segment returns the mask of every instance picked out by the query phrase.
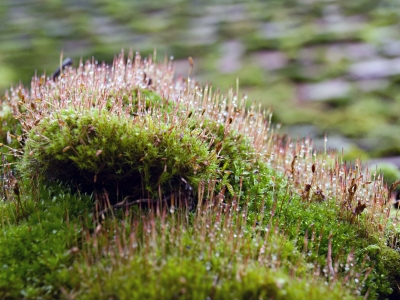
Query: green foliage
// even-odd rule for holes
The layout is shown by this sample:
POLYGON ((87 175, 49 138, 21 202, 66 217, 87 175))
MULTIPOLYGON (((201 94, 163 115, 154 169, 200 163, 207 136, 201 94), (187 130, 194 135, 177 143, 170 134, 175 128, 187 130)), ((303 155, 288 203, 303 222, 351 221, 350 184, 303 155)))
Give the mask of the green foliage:
POLYGON ((4 153, 8 162, 12 162, 16 161, 15 155, 18 154, 13 149, 17 150, 21 148, 20 142, 18 141, 18 137, 22 135, 22 130, 21 125, 19 121, 15 119, 10 109, 7 105, 0 105, 0 143, 1 145, 0 150, 0 154, 4 153))
MULTIPOLYGON (((285 299, 354 299, 337 285, 332 290, 319 281, 309 285, 310 278, 295 279, 291 278, 284 272, 260 267, 256 261, 251 261, 245 266, 233 262, 230 266, 221 259, 216 258, 211 261, 199 261, 198 257, 186 254, 181 257, 174 256, 166 258, 158 265, 149 264, 147 269, 143 268, 143 261, 138 259, 133 260, 110 273, 104 266, 94 266, 89 270, 83 269, 86 275, 76 287, 83 299, 90 299, 102 297, 124 299, 178 299, 205 299, 209 297, 213 299, 258 299, 262 298, 285 299), (97 283, 92 279, 96 275, 97 283), (120 278, 126 278, 122 284, 120 278), (85 290, 85 286, 91 288, 85 290)), ((204 257, 205 260, 210 257, 204 257)))
POLYGON ((377 172, 383 175, 383 181, 389 186, 395 182, 395 181, 400 180, 400 172, 396 165, 394 165, 390 163, 381 163, 377 165, 376 164, 376 169, 379 171, 377 172))
MULTIPOLYGON (((79 244, 80 237, 79 233, 84 223, 82 221, 89 218, 88 212, 91 205, 91 197, 74 195, 69 191, 60 185, 56 184, 50 186, 41 186, 38 199, 33 201, 31 193, 23 202, 26 212, 26 218, 18 223, 11 215, 16 212, 14 202, 4 202, 0 204, 2 213, 1 218, 0 249, 0 264, 2 268, 0 274, 0 299, 36 299, 40 297, 47 299, 53 299, 58 296, 60 292, 59 287, 65 284, 60 275, 62 271, 70 266, 73 261, 73 257, 69 249, 79 244), (73 215, 80 216, 80 222, 73 215)), ((26 187, 33 188, 27 182, 26 187)))
MULTIPOLYGON (((237 99, 233 92, 225 99, 183 79, 174 87, 167 67, 168 76, 155 81, 150 90, 116 85, 107 94, 80 83, 75 93, 84 95, 81 105, 54 95, 71 92, 61 80, 45 86, 53 93, 50 102, 32 98, 22 89, 9 99, 24 126, 25 144, 17 173, 12 173, 8 165, 3 167, 1 210, 0 257, 0 298, 61 298, 176 299, 234 298, 249 299, 269 298, 278 299, 355 299, 361 296, 372 299, 397 295, 396 285, 399 280, 400 256, 396 249, 398 235, 395 222, 385 226, 386 209, 384 204, 367 205, 367 199, 383 199, 385 190, 378 183, 364 182, 359 169, 348 171, 325 153, 323 161, 311 148, 309 141, 293 143, 289 139, 274 136, 266 113, 247 115, 243 107, 236 108, 237 99), (165 209, 158 201, 156 209, 142 210, 138 207, 128 207, 113 214, 98 214, 99 203, 87 196, 80 196, 80 192, 93 192, 95 200, 109 200, 113 204, 123 199, 165 199, 183 188, 186 181, 200 203, 196 211, 165 209), (168 99, 180 95, 176 102, 168 99), (26 105, 21 112, 20 101, 26 105), (380 237, 385 227, 385 238, 380 237)), ((135 58, 134 73, 129 73, 124 57, 120 56, 114 65, 114 71, 101 73, 101 69, 82 78, 101 78, 109 76, 121 83, 119 74, 139 78, 141 87, 146 86, 148 77, 142 78, 152 66, 139 63, 139 57, 135 58)), ((41 93, 44 89, 40 80, 31 85, 41 93)), ((251 78, 249 84, 264 79, 251 78)), ((64 80, 73 78, 64 73, 64 80)), ((153 75, 159 75, 157 67, 153 75)))
POLYGON ((165 113, 172 113, 173 109, 175 108, 175 104, 173 102, 169 102, 164 99, 158 94, 150 90, 146 89, 137 88, 132 90, 129 94, 126 94, 125 91, 120 91, 120 93, 111 94, 108 98, 106 104, 106 109, 112 113, 119 101, 122 101, 122 105, 125 109, 128 108, 129 114, 132 115, 138 115, 138 113, 152 109, 156 109, 161 107, 165 113))
MULTIPOLYGON (((354 276, 359 281, 363 280, 362 272, 359 268, 367 254, 370 259, 362 266, 367 269, 371 267, 373 271, 365 284, 364 292, 368 289, 373 300, 377 292, 381 295, 390 294, 390 282, 383 280, 389 274, 384 261, 388 260, 385 255, 381 257, 376 254, 381 249, 363 236, 363 230, 340 218, 340 209, 327 203, 305 203, 297 196, 288 201, 286 190, 287 186, 276 173, 275 185, 265 193, 265 200, 261 197, 256 198, 254 208, 245 211, 247 215, 241 220, 242 210, 228 218, 232 224, 228 231, 223 217, 220 221, 213 220, 213 212, 208 216, 213 225, 206 229, 205 235, 192 230, 192 225, 184 229, 173 226, 178 221, 172 216, 166 218, 156 229, 155 240, 149 241, 128 223, 125 227, 127 234, 142 238, 130 242, 137 248, 127 258, 127 263, 115 264, 107 259, 99 261, 88 267, 86 263, 75 265, 76 273, 84 274, 83 278, 73 280, 73 286, 88 298, 101 296, 126 298, 134 291, 134 298, 146 297, 151 299, 163 294, 165 297, 192 298, 196 295, 220 297, 227 295, 245 297, 272 296, 277 298, 294 299, 300 294, 317 299, 326 293, 325 288, 307 275, 310 269, 318 268, 322 273, 328 256, 329 241, 333 242, 331 257, 340 267, 336 272, 341 276, 354 276), (283 269, 273 272, 253 262, 275 262, 283 269), (302 276, 302 280, 285 277, 283 270, 290 270, 295 265, 295 274, 302 276), (354 254, 353 267, 346 266, 348 260, 354 254), (313 281, 314 288, 312 292, 307 288, 309 280, 313 281), (236 277, 239 271, 241 282, 249 282, 245 285, 239 283, 236 277), (240 264, 244 261, 248 261, 245 268, 240 264), (355 249, 366 249, 362 251, 353 252, 355 249), (167 233, 161 231, 166 225, 167 233), (271 225, 278 226, 274 230, 271 225), (285 233, 279 232, 278 227, 285 233), (132 274, 127 278, 126 273, 132 274), (176 236, 170 232, 177 232, 176 236), (264 251, 268 257, 263 256, 264 251)), ((346 296, 338 283, 330 299, 339 299, 346 296)), ((208 223, 194 220, 194 225, 198 230, 208 223)), ((110 247, 114 249, 125 249, 126 245, 122 243, 110 247)), ((103 239, 97 236, 96 245, 103 239)), ((116 241, 122 241, 128 238, 119 237, 116 241)), ((396 261, 391 258, 390 263, 396 265, 396 261)), ((107 254, 110 258, 114 255, 112 251, 107 254)))
MULTIPOLYGON (((246 218, 246 209, 228 210, 219 219, 215 219, 219 209, 217 204, 216 209, 207 210, 201 215, 195 216, 192 221, 186 224, 179 222, 180 216, 172 214, 155 220, 149 215, 142 215, 143 227, 136 225, 135 216, 129 221, 123 223, 124 230, 117 230, 121 226, 115 222, 104 223, 102 228, 87 243, 87 252, 92 253, 107 248, 101 259, 93 260, 77 261, 69 274, 70 278, 69 290, 84 299, 100 298, 137 299, 156 299, 161 297, 167 299, 204 299, 208 297, 215 299, 237 298, 242 299, 257 299, 261 297, 279 299, 319 299, 324 296, 330 299, 353 299, 350 293, 337 282, 326 285, 323 280, 313 278, 308 272, 307 257, 300 253, 290 239, 277 228, 270 232, 261 230, 264 226, 254 227, 252 218, 246 218), (117 232, 112 241, 108 237, 108 232, 117 232), (152 223, 151 234, 145 227, 152 223), (81 274, 78 278, 70 274, 81 274), (121 258, 115 260, 116 255, 121 258)), ((267 217, 263 225, 269 224, 267 217)))
MULTIPOLYGON (((117 186, 128 186, 130 190, 121 190, 127 195, 144 193, 142 186, 154 196, 159 185, 163 187, 162 193, 172 190, 175 176, 187 177, 195 188, 208 178, 218 179, 214 190, 225 192, 224 205, 238 205, 238 211, 230 217, 233 225, 226 227, 225 216, 219 221, 215 211, 210 212, 207 221, 193 220, 182 228, 178 215, 169 216, 151 230, 154 240, 150 240, 143 231, 147 221, 140 225, 136 220, 155 217, 131 211, 131 218, 123 221, 125 230, 120 232, 119 223, 104 221, 102 231, 84 242, 80 241, 85 235, 65 226, 66 215, 77 216, 77 212, 62 205, 76 203, 77 199, 63 200, 58 197, 52 199, 53 203, 60 202, 57 208, 33 206, 53 216, 44 227, 41 214, 29 214, 11 234, 4 236, 6 259, 30 278, 56 270, 58 275, 40 280, 37 286, 24 277, 15 281, 15 294, 19 287, 29 298, 48 293, 55 296, 61 286, 68 291, 79 291, 81 297, 155 298, 159 295, 168 298, 203 297, 223 298, 224 296, 255 299, 261 296, 295 300, 301 293, 314 300, 327 293, 324 283, 310 277, 310 270, 317 270, 329 278, 332 299, 342 299, 351 295, 341 291, 341 283, 333 279, 326 266, 327 258, 335 259, 337 276, 355 278, 360 284, 351 287, 361 293, 368 291, 372 298, 378 295, 389 295, 398 276, 396 252, 368 237, 366 228, 356 226, 342 215, 341 209, 333 202, 307 202, 289 192, 290 186, 283 177, 257 158, 248 139, 234 130, 228 132, 224 126, 208 120, 198 123, 198 119, 190 118, 175 125, 160 121, 149 115, 129 117, 119 117, 107 111, 92 110, 82 113, 66 110, 43 120, 27 139, 23 163, 20 169, 24 177, 35 171, 42 173, 42 183, 54 178, 67 182, 111 190, 117 186), (39 259, 33 269, 27 269, 26 262, 31 262, 34 255, 41 257, 41 246, 37 246, 38 253, 28 250, 20 252, 21 238, 41 245, 47 232, 53 235, 47 251, 55 256, 53 265, 39 259), (92 259, 72 259, 68 251, 73 245, 80 245, 82 252, 93 255, 92 259), (126 252, 125 258, 115 261, 116 249, 126 249, 135 244, 138 249, 126 252), (110 239, 106 233, 115 231, 121 234, 109 247, 110 239), (259 263, 261 259, 266 263, 275 260, 279 261, 271 270, 259 263), (360 266, 372 272, 364 283, 360 266), (40 223, 40 228, 27 225, 31 219, 40 223), (353 268, 346 267, 349 257, 355 262, 353 268), (11 254, 16 252, 21 258, 18 264, 11 254), (297 280, 286 276, 288 270, 296 275, 297 280), (38 290, 38 286, 47 286, 50 292, 38 290), (130 240, 133 235, 136 240, 131 244, 122 241, 130 240), (309 290, 310 279, 317 288, 309 290), (95 254, 105 247, 107 254, 95 254), (216 253, 222 253, 228 260, 221 259, 216 253), (232 232, 228 236, 217 232, 232 232), (245 219, 239 218, 243 210, 245 219), (139 182, 135 188, 131 182, 139 182), (266 245, 275 245, 265 250, 266 245), (22 289, 26 285, 32 290, 22 289)), ((6 278, 14 278, 11 272, 6 278)))
POLYGON ((400 256, 399 252, 395 250, 390 248, 382 243, 381 248, 378 256, 377 254, 374 258, 373 254, 369 256, 376 265, 374 270, 375 274, 369 280, 376 278, 376 282, 373 282, 372 285, 376 285, 380 296, 384 295, 388 296, 392 299, 396 299, 400 297, 400 291, 396 288, 398 283, 400 279, 400 256))
POLYGON ((191 184, 196 188, 200 181, 211 177, 216 167, 216 157, 215 152, 210 151, 200 128, 189 129, 184 122, 175 124, 156 120, 149 115, 132 119, 93 109, 87 112, 79 113, 69 110, 59 112, 56 116, 42 120, 38 128, 31 132, 26 142, 24 160, 21 170, 25 176, 29 176, 33 172, 37 172, 47 178, 59 179, 64 182, 78 184, 86 191, 100 190, 105 189, 112 195, 140 197, 158 197, 158 186, 165 194, 173 190, 178 181, 179 177, 189 179, 191 184))
POLYGON ((259 160, 256 155, 249 139, 245 136, 233 130, 225 132, 225 126, 209 120, 206 120, 203 125, 203 128, 207 128, 210 132, 210 137, 213 141, 211 149, 219 152, 219 156, 217 174, 219 180, 216 190, 226 189, 230 196, 237 196, 242 199, 242 204, 245 200, 243 197, 250 197, 252 201, 246 200, 248 206, 256 197, 263 195, 263 191, 270 191, 271 180, 272 174, 272 170, 266 167, 265 163, 259 160))
MULTIPOLYGON (((283 227, 289 238, 295 241, 295 245, 302 251, 306 251, 309 262, 316 263, 322 266, 326 265, 330 238, 332 250, 331 256, 337 263, 341 262, 338 270, 341 276, 347 276, 352 272, 363 272, 359 270, 354 270, 355 266, 362 266, 366 270, 372 268, 363 288, 363 294, 368 290, 370 297, 374 298, 390 295, 395 287, 395 281, 399 279, 400 261, 400 256, 398 252, 386 246, 385 241, 374 236, 381 234, 371 231, 366 222, 360 222, 356 226, 342 217, 341 209, 334 202, 306 203, 298 196, 287 198, 277 196, 278 201, 276 207, 277 211, 275 215, 276 221, 283 227), (353 267, 345 266, 348 259, 354 256, 353 267)), ((268 206, 267 211, 274 208, 268 206)), ((356 279, 361 282, 363 278, 356 279)))

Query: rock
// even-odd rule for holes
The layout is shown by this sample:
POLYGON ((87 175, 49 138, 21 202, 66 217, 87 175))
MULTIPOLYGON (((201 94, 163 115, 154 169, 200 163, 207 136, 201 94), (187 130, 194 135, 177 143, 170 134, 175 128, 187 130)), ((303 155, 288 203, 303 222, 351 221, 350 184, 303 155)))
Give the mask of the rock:
POLYGON ((398 157, 385 157, 376 159, 372 159, 364 163, 371 168, 369 169, 371 170, 375 169, 374 166, 378 166, 382 164, 388 164, 393 165, 400 169, 400 157, 396 156, 398 157))
POLYGON ((189 28, 184 34, 184 39, 188 44, 192 46, 195 45, 209 45, 215 43, 217 39, 217 29, 215 26, 211 25, 201 25, 203 26, 198 26, 189 28))
POLYGON ((289 134, 295 141, 298 137, 300 139, 308 137, 313 138, 317 136, 318 134, 318 130, 315 126, 308 124, 299 124, 295 125, 289 126, 283 129, 283 132, 289 134))
POLYGON ((254 53, 252 58, 256 65, 270 71, 280 69, 286 66, 288 62, 287 56, 283 52, 277 51, 260 51, 254 53))
POLYGON ((326 56, 327 60, 334 63, 339 61, 343 59, 347 59, 353 61, 357 61, 366 59, 370 59, 377 56, 377 49, 373 45, 364 43, 346 43, 344 44, 337 44, 331 45, 327 47, 326 56))
POLYGON ((260 34, 263 38, 268 39, 278 39, 286 37, 288 37, 292 34, 290 29, 288 28, 294 27, 288 22, 269 22, 262 24, 260 28, 260 34))
POLYGON ((220 21, 231 22, 246 20, 248 17, 246 14, 246 9, 245 5, 241 4, 235 4, 231 5, 215 5, 207 7, 206 6, 206 10, 205 14, 207 14, 217 16, 220 21))
POLYGON ((335 150, 339 153, 344 152, 344 153, 348 151, 353 147, 354 143, 353 141, 349 139, 339 135, 334 135, 330 136, 327 136, 326 140, 325 142, 325 138, 314 138, 313 141, 314 148, 318 151, 331 150, 335 150))
POLYGON ((376 91, 377 90, 382 90, 388 87, 389 85, 389 80, 381 79, 366 79, 356 82, 355 84, 358 89, 364 92, 376 91))
POLYGON ((220 18, 216 15, 208 14, 205 15, 198 18, 194 18, 191 22, 195 27, 210 26, 216 26, 220 22, 220 18))
POLYGON ((355 15, 353 16, 345 17, 338 15, 333 16, 335 17, 330 18, 326 18, 315 21, 318 25, 317 29, 317 33, 320 34, 332 33, 340 35, 347 35, 356 33, 363 29, 367 23, 364 16, 359 16, 355 15))
POLYGON ((244 53, 245 48, 241 42, 235 40, 231 40, 226 42, 222 44, 221 49, 222 57, 218 60, 218 65, 220 72, 225 73, 232 73, 239 70, 241 67, 241 58, 244 53))
POLYGON ((400 41, 396 40, 392 40, 386 43, 382 46, 382 50, 383 54, 388 56, 395 57, 400 56, 400 41))
POLYGON ((321 101, 342 98, 347 97, 351 90, 351 84, 341 79, 337 79, 335 80, 331 80, 313 84, 306 84, 298 86, 298 99, 301 101, 321 101))

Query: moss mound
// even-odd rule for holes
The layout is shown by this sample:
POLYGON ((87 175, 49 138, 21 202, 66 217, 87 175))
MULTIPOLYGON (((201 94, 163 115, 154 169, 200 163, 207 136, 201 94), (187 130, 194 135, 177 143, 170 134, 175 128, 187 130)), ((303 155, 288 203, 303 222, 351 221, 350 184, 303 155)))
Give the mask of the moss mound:
POLYGON ((92 110, 79 113, 72 110, 64 110, 59 112, 54 116, 46 118, 33 130, 29 134, 24 151, 24 162, 21 166, 22 173, 26 176, 38 173, 45 180, 53 179, 79 186, 83 191, 90 192, 107 193, 113 203, 126 197, 137 199, 145 198, 150 199, 176 192, 180 187, 181 180, 188 181, 190 185, 196 188, 200 181, 210 179, 217 166, 217 157, 215 151, 211 150, 206 142, 207 136, 202 129, 189 127, 184 122, 173 124, 146 116, 134 118, 117 116, 106 111, 92 110))
POLYGON ((387 190, 380 181, 370 181, 369 175, 362 172, 358 162, 354 170, 329 153, 317 154, 310 140, 294 142, 288 137, 281 137, 273 133, 270 113, 245 108, 245 97, 241 104, 232 90, 225 96, 211 92, 211 87, 202 88, 188 79, 173 81, 170 65, 156 67, 136 55, 134 63, 119 56, 112 70, 102 66, 88 64, 66 70, 57 82, 34 78, 31 93, 21 87, 8 99, 24 131, 25 144, 18 174, 5 169, 3 189, 7 190, 5 201, 1 202, 0 263, 6 271, 0 278, 0 297, 17 298, 64 298, 177 299, 271 298, 278 299, 377 299, 398 296, 399 265, 398 240, 399 219, 390 216, 387 190), (76 190, 94 194, 99 203, 118 207, 142 200, 157 204, 181 198, 192 209, 201 200, 195 211, 168 209, 126 209, 104 217, 99 217, 90 197, 73 195, 63 183, 76 190), (82 83, 77 84, 75 74, 81 74, 82 83), (31 96, 41 94, 43 100, 31 96))

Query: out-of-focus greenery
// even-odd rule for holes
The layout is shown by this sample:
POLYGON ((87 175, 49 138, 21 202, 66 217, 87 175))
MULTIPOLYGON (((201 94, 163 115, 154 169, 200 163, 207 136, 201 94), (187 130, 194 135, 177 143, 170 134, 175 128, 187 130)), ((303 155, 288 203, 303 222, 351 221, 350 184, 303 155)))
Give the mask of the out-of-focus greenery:
POLYGON ((400 154, 400 80, 400 61, 399 25, 400 3, 396 1, 361 0, 357 1, 304 1, 295 0, 267 1, 190 1, 176 0, 160 1, 118 0, 60 1, 56 0, 36 1, 6 0, 0 3, 0 94, 12 84, 22 83, 27 84, 35 72, 51 74, 59 64, 60 51, 77 61, 93 56, 99 60, 112 61, 113 54, 130 47, 145 56, 157 50, 157 60, 173 54, 177 63, 177 71, 186 77, 189 67, 186 57, 193 56, 195 64, 192 74, 196 80, 217 82, 223 91, 240 79, 241 91, 248 94, 249 101, 262 101, 263 105, 273 107, 276 121, 288 126, 284 130, 296 135, 305 136, 311 133, 315 138, 336 135, 340 137, 350 159, 359 156, 387 156, 400 154))

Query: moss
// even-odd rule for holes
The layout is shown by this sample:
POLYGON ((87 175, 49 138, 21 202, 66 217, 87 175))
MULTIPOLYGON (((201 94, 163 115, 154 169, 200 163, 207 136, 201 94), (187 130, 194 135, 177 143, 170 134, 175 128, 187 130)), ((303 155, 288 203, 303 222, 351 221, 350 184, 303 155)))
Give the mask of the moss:
MULTIPOLYGON (((343 203, 343 199, 352 199, 356 191, 354 182, 364 189, 362 197, 383 197, 385 190, 376 183, 372 191, 359 173, 340 168, 335 158, 331 158, 335 167, 329 167, 326 153, 323 162, 310 148, 308 141, 289 145, 288 140, 270 135, 269 120, 262 114, 254 121, 234 108, 235 103, 222 101, 195 86, 181 89, 190 81, 182 81, 175 91, 172 83, 163 84, 172 95, 183 95, 188 102, 176 104, 148 89, 114 89, 103 98, 93 98, 97 91, 88 90, 93 107, 72 109, 69 102, 61 103, 68 108, 49 112, 42 118, 43 111, 36 110, 21 116, 33 127, 25 126, 27 136, 23 158, 19 166, 22 178, 16 178, 23 188, 15 189, 0 211, 2 219, 0 241, 4 256, 0 262, 7 270, 0 284, 1 297, 54 298, 74 296, 82 298, 214 298, 334 299, 355 299, 368 293, 370 299, 389 296, 397 287, 399 254, 390 248, 379 238, 384 212, 349 209, 343 203), (194 213, 186 210, 128 208, 113 215, 97 217, 91 197, 78 196, 81 191, 93 192, 98 200, 110 200, 113 204, 126 198, 163 199, 184 189, 181 182, 186 182, 202 202, 194 213), (340 181, 330 195, 317 186, 320 180, 322 187, 340 181), (209 120, 204 112, 213 105, 219 110, 206 113, 217 118, 209 120), (28 188, 39 177, 40 190, 28 188), (65 187, 64 183, 77 187, 75 195, 65 187), (308 185, 311 195, 303 196, 308 185), (289 171, 293 177, 285 178, 289 171)), ((135 60, 136 77, 142 79, 142 66, 135 60)), ((115 67, 126 72, 125 60, 121 57, 115 67)), ((14 97, 15 110, 20 106, 14 97)), ((393 232, 387 228, 387 235, 392 236, 393 232)))
MULTIPOLYGON (((155 92, 148 89, 142 88, 137 88, 127 93, 124 91, 117 93, 109 95, 105 106, 108 111, 114 112, 116 106, 118 101, 122 101, 122 107, 128 111, 130 115, 134 116, 149 110, 154 109, 158 109, 162 107, 163 112, 171 114, 175 108, 176 104, 165 99, 155 92)), ((151 78, 145 78, 145 81, 151 86, 151 78)))
MULTIPOLYGON (((34 201, 31 193, 29 198, 23 199, 23 205, 26 211, 25 219, 18 222, 12 217, 16 214, 14 202, 0 203, 1 216, 0 251, 0 263, 2 267, 0 274, 0 298, 5 299, 35 299, 39 298, 52 299, 61 297, 59 287, 65 284, 59 275, 61 271, 71 266, 73 255, 69 250, 79 244, 79 233, 84 223, 76 222, 75 215, 83 219, 88 219, 91 203, 90 197, 74 195, 64 187, 56 184, 52 186, 40 186, 39 197, 34 201)), ((28 181, 24 187, 32 190, 32 186, 28 181)))
POLYGON ((387 273, 387 277, 383 280, 387 280, 389 286, 386 291, 383 291, 388 295, 390 299, 398 299, 400 296, 400 292, 398 288, 398 285, 400 281, 400 253, 397 251, 386 246, 381 248, 381 255, 380 259, 382 263, 382 272, 384 269, 387 273))
MULTIPOLYGON (((267 72, 260 67, 255 65, 249 58, 242 63, 244 67, 239 70, 233 72, 225 75, 221 77, 217 70, 209 74, 208 73, 208 78, 211 82, 218 81, 218 86, 221 90, 225 90, 231 87, 236 85, 237 80, 239 79, 239 83, 244 92, 250 91, 255 88, 262 89, 268 82, 267 72)), ((217 59, 209 58, 212 60, 212 64, 209 65, 208 69, 216 69, 216 66, 218 66, 217 59)), ((262 91, 263 96, 266 91, 262 91)), ((279 90, 278 86, 275 90, 279 90)))
POLYGON ((219 152, 218 169, 218 178, 222 179, 220 183, 221 187, 228 184, 231 195, 239 195, 239 181, 242 180, 243 193, 246 195, 251 184, 251 178, 252 174, 259 173, 259 170, 256 172, 258 166, 263 164, 257 158, 253 148, 249 139, 243 135, 233 130, 225 133, 225 126, 209 120, 206 120, 201 127, 210 129, 210 137, 213 141, 211 148, 219 152))
MULTIPOLYGON (((200 263, 189 257, 181 258, 175 257, 166 259, 155 273, 153 269, 144 271, 141 267, 142 263, 136 260, 131 261, 127 266, 115 271, 120 277, 127 273, 131 274, 122 285, 106 273, 104 269, 94 268, 100 274, 101 282, 97 284, 96 288, 88 290, 81 289, 80 299, 91 299, 104 296, 121 299, 157 299, 161 297, 165 299, 204 299, 208 297, 215 299, 225 299, 229 298, 250 299, 270 298, 275 299, 321 299, 321 297, 328 299, 355 299, 337 286, 332 289, 325 286, 321 282, 308 283, 309 278, 297 279, 290 278, 283 272, 277 271, 273 272, 267 268, 261 268, 252 262, 247 265, 245 271, 234 266, 229 271, 220 266, 213 266, 212 270, 208 271, 204 263, 200 263), (234 272, 238 272, 237 279, 234 272), (181 267, 176 268, 177 264, 181 267)), ((87 281, 93 273, 89 273, 85 279, 87 281)), ((82 282, 82 286, 87 285, 87 282, 82 282)))
MULTIPOLYGON (((285 231, 289 238, 294 240, 298 249, 307 250, 309 262, 313 262, 317 261, 320 265, 325 265, 328 254, 329 242, 331 236, 332 251, 331 255, 337 262, 342 260, 342 268, 338 268, 343 277, 348 271, 344 267, 348 257, 354 255, 355 265, 363 265, 364 269, 371 268, 371 273, 368 278, 363 289, 364 294, 368 289, 373 300, 376 297, 389 296, 396 288, 395 282, 399 275, 400 266, 399 253, 382 244, 382 240, 378 238, 374 238, 374 233, 370 229, 363 225, 355 226, 345 218, 343 220, 343 211, 333 203, 305 203, 299 198, 295 197, 285 201, 285 197, 278 197, 276 208, 281 207, 275 214, 278 222, 286 229, 285 231), (315 239, 319 234, 319 241, 315 239)), ((362 270, 356 270, 356 272, 362 272, 362 270)))
POLYGON ((381 163, 376 165, 376 170, 378 170, 378 173, 382 174, 384 182, 389 186, 396 181, 400 179, 400 172, 396 165, 395 165, 388 163, 381 163))
MULTIPOLYGON (((124 222, 125 231, 118 231, 118 236, 112 241, 108 241, 107 232, 117 225, 110 222, 111 228, 103 224, 103 228, 96 236, 96 240, 88 240, 87 246, 89 253, 108 244, 108 249, 103 260, 83 261, 76 261, 72 270, 64 273, 70 284, 69 290, 76 291, 78 296, 87 299, 102 297, 113 297, 121 299, 156 299, 160 297, 168 299, 202 299, 209 297, 216 299, 236 298, 243 299, 258 299, 262 297, 271 297, 275 299, 297 299, 301 298, 318 299, 325 296, 329 299, 353 299, 353 296, 338 283, 327 286, 324 281, 312 277, 306 258, 283 231, 277 228, 269 233, 260 234, 260 229, 268 225, 268 217, 260 227, 253 227, 253 217, 243 218, 241 214, 246 214, 246 209, 238 209, 227 211, 216 219, 212 210, 204 208, 204 213, 194 217, 193 222, 185 225, 177 221, 180 217, 176 215, 170 215, 153 223, 152 234, 143 234, 143 229, 135 225, 134 216, 131 222, 124 222), (124 263, 114 263, 112 258, 117 254, 118 249, 125 249, 130 245, 135 245, 125 254, 124 263), (71 274, 80 274, 79 278, 71 274)), ((147 221, 143 214, 141 220, 147 221)), ((257 200, 262 203, 262 197, 257 200)), ((270 191, 269 196, 274 193, 270 191)))
POLYGON ((344 155, 343 156, 343 160, 346 161, 354 161, 357 159, 364 161, 366 161, 370 158, 368 153, 365 151, 364 151, 355 145, 351 145, 344 155))
POLYGON ((20 142, 22 133, 22 129, 21 125, 19 121, 15 119, 10 109, 7 105, 0 105, 0 144, 3 144, 0 148, 0 153, 4 153, 6 156, 6 162, 15 162, 19 152, 14 151, 21 148, 20 142))
POLYGON ((365 248, 364 251, 369 257, 375 258, 379 255, 381 254, 381 249, 378 245, 372 244, 365 248))
POLYGON ((158 198, 160 186, 162 194, 167 194, 177 188, 180 177, 188 180, 195 190, 200 181, 209 179, 216 167, 216 156, 215 152, 210 151, 200 129, 189 129, 185 123, 172 124, 153 119, 149 116, 139 117, 132 119, 124 117, 118 117, 105 111, 99 113, 94 109, 80 114, 70 110, 61 111, 56 116, 44 119, 37 128, 30 133, 25 145, 24 163, 20 169, 25 177, 35 172, 42 175, 44 180, 55 179, 81 186, 84 191, 90 192, 94 190, 100 191, 107 190, 114 204, 117 200, 117 194, 121 197, 146 198, 158 198))

